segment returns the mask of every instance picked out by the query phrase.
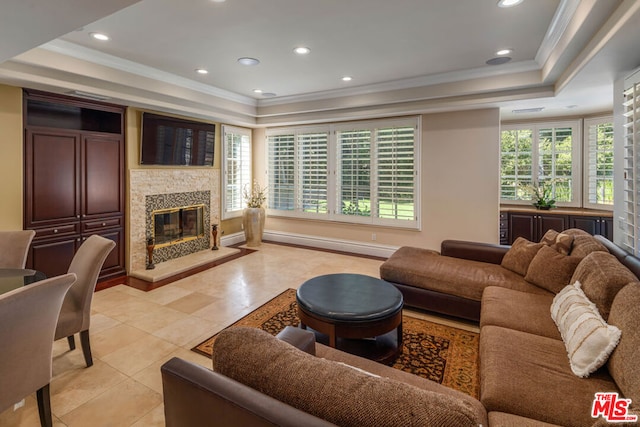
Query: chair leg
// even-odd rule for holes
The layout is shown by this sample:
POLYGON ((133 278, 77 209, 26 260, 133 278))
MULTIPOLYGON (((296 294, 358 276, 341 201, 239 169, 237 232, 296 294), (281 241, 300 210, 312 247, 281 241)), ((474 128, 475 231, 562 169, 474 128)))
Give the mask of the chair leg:
POLYGON ((71 335, 67 337, 70 350, 71 351, 75 350, 76 347, 75 342, 74 335, 71 335))
POLYGON ((53 427, 52 419, 50 399, 50 388, 49 384, 48 384, 37 390, 36 394, 37 396, 38 409, 39 413, 40 421, 42 427, 53 427))
POLYGON ((93 362, 92 358, 89 335, 89 330, 85 330, 80 332, 80 337, 83 353, 87 367, 93 366, 93 362))

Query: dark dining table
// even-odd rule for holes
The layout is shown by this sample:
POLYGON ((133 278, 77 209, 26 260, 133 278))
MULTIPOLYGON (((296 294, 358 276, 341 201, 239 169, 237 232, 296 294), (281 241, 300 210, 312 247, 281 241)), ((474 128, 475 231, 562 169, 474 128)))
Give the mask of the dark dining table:
POLYGON ((36 270, 28 269, 4 268, 0 268, 0 294, 2 294, 21 287, 46 279, 46 275, 42 272, 36 270))

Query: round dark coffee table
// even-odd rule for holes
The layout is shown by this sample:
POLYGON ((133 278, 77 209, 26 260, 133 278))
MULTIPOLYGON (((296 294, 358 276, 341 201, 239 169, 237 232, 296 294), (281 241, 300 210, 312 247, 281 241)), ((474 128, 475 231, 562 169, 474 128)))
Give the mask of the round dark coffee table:
POLYGON ((327 341, 329 346, 366 357, 384 363, 390 363, 398 357, 402 350, 402 319, 403 297, 399 290, 391 284, 376 278, 359 274, 331 274, 312 278, 301 285, 297 291, 298 314, 302 328, 310 327, 318 333, 320 342, 327 341))

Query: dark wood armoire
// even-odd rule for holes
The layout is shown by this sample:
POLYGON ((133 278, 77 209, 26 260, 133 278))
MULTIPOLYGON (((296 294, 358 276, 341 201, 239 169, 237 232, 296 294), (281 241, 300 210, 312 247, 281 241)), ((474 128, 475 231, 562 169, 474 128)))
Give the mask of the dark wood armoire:
POLYGON ((116 246, 104 263, 100 278, 105 279, 125 274, 124 252, 125 246, 124 220, 125 200, 125 176, 124 107, 35 91, 25 90, 23 99, 24 135, 24 228, 36 230, 36 235, 29 251, 27 266, 44 272, 48 277, 65 273, 76 251, 85 239, 94 233, 115 241, 116 246))

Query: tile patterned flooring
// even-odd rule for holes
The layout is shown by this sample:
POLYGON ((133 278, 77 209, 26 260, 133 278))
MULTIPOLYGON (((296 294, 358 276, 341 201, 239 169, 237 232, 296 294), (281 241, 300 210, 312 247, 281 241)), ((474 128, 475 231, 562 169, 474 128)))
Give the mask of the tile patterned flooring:
MULTIPOLYGON (((164 420, 160 366, 172 357, 179 357, 210 368, 210 359, 189 350, 193 347, 250 312, 287 288, 296 288, 307 279, 323 274, 347 272, 365 274, 378 277, 381 261, 359 257, 264 243, 253 253, 146 293, 122 284, 97 292, 94 297, 92 307, 91 339, 94 365, 86 369, 79 342, 76 351, 69 351, 66 340, 55 341, 53 349, 53 378, 51 384, 51 403, 55 426, 81 427, 122 426, 149 427, 164 426, 164 420)), ((36 427, 40 426, 35 393, 25 399, 25 405, 15 411, 11 408, 0 414, 0 427, 36 427)), ((477 325, 436 318, 420 313, 413 314, 477 332, 477 325)))

